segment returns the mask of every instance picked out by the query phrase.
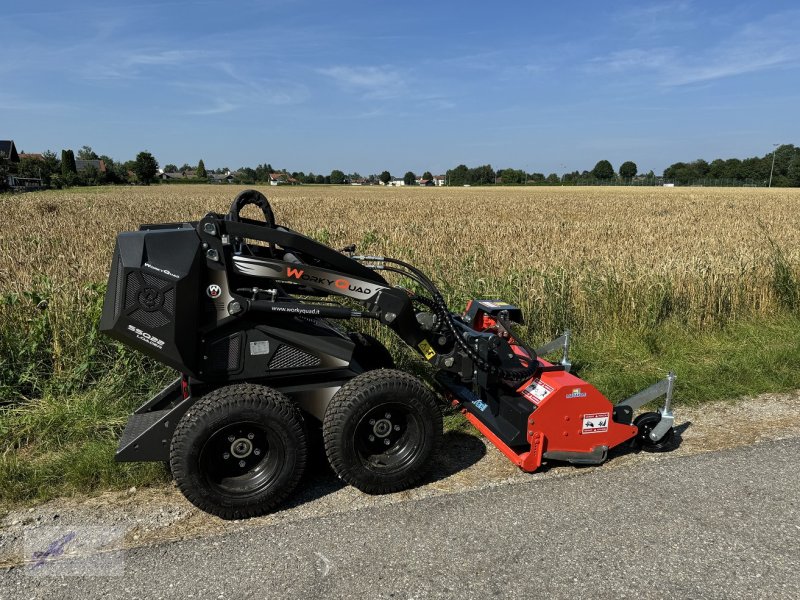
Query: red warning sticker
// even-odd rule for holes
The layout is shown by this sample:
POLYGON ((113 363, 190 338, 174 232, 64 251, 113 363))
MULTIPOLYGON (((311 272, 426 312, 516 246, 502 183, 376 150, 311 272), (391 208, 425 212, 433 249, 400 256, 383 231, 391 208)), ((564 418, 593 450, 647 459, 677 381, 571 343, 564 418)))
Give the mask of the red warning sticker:
POLYGON ((553 392, 554 388, 538 379, 534 379, 531 384, 521 391, 522 395, 537 406, 550 394, 553 392))
POLYGON ((582 433, 585 434, 606 432, 608 431, 609 413, 604 413, 583 414, 582 433))

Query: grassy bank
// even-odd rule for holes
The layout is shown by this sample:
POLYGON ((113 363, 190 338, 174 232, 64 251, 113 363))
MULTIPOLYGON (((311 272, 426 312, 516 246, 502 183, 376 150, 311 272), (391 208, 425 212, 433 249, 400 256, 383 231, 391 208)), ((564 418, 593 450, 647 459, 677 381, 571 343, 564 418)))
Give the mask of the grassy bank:
MULTIPOLYGON (((160 463, 117 464, 112 461, 117 440, 129 412, 171 376, 166 370, 147 364, 127 364, 132 371, 126 373, 121 365, 104 376, 91 389, 67 395, 47 393, 43 397, 0 408, 0 506, 50 498, 59 495, 108 489, 122 489, 168 481, 169 475, 160 463)), ((615 329, 576 337, 573 356, 577 371, 613 400, 622 399, 661 378, 670 368, 678 374, 676 398, 678 412, 680 405, 800 388, 800 317, 782 315, 766 320, 741 322, 703 333, 689 331, 679 324, 666 324, 650 331, 615 329)), ((459 415, 447 417, 447 426, 468 429, 459 415)))

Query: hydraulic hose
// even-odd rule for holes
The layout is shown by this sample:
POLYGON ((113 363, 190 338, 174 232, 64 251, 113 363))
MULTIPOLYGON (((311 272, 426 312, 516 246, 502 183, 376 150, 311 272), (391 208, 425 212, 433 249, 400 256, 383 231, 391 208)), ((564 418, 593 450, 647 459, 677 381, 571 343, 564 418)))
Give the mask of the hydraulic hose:
POLYGON ((535 373, 539 366, 534 353, 530 349, 524 348, 531 355, 530 365, 516 369, 503 368, 491 364, 480 356, 464 339, 454 323, 454 318, 436 285, 423 273, 412 265, 396 259, 381 257, 371 257, 387 262, 401 266, 415 275, 418 282, 422 284, 431 295, 433 300, 433 309, 450 331, 459 346, 480 369, 492 374, 511 381, 519 381, 527 379, 535 373))

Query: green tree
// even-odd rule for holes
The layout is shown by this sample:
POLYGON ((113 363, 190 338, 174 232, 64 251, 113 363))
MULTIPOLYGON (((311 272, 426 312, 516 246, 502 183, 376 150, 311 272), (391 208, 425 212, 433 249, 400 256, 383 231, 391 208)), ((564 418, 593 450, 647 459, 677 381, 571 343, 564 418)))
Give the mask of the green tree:
POLYGON ((409 171, 407 172, 406 172, 403 179, 404 183, 408 186, 415 185, 417 178, 416 176, 413 172, 409 171))
POLYGON ((638 172, 638 168, 636 164, 632 161, 626 161, 620 166, 619 173, 623 180, 628 181, 628 182, 636 176, 638 172))
POLYGON ((175 165, 170 163, 170 164, 165 165, 164 170, 164 172, 169 173, 174 173, 178 172, 178 167, 175 165))
POLYGON ((422 178, 423 180, 432 181, 434 177, 430 171, 425 171, 422 176, 422 178))
POLYGON ((345 175, 343 171, 335 169, 331 171, 330 178, 330 184, 341 184, 345 183, 345 175))
POLYGON ((600 180, 610 180, 614 178, 615 174, 613 167, 608 160, 600 160, 595 166, 591 172, 592 176, 600 180))
POLYGON ((208 175, 205 167, 204 162, 201 158, 198 164, 196 172, 196 176, 201 179, 206 179, 208 175))
POLYGON ((787 173, 788 185, 795 187, 800 187, 800 152, 796 152, 788 164, 787 173))
POLYGON ((446 176, 448 186, 461 186, 469 184, 469 168, 465 165, 461 164, 455 168, 447 171, 446 176))
POLYGON ((82 160, 96 160, 100 158, 93 150, 90 146, 84 144, 78 152, 78 158, 82 160))
POLYGON ((133 170, 139 182, 145 185, 149 185, 156 175, 158 168, 158 163, 151 153, 142 150, 136 157, 133 170))
POLYGON ((500 182, 505 185, 512 185, 525 183, 527 177, 525 172, 521 169, 504 169, 499 172, 500 182))
POLYGON ((561 181, 556 173, 551 173, 546 177, 546 182, 550 184, 557 184, 561 181))
POLYGON ((324 184, 325 182, 325 176, 324 176, 320 174, 315 177, 314 183, 319 184, 324 184))
POLYGON ((61 172, 63 184, 68 186, 76 184, 77 179, 77 171, 74 154, 72 150, 62 150, 61 161, 61 172))
POLYGON ((496 179, 496 174, 490 165, 482 165, 469 170, 468 183, 475 185, 483 185, 494 184, 496 179))
POLYGON ((5 158, 4 156, 0 156, 0 190, 6 190, 8 187, 8 180, 11 170, 10 161, 5 158))
POLYGON ((387 184, 391 181, 391 176, 390 172, 385 170, 380 175, 379 179, 382 183, 387 184))

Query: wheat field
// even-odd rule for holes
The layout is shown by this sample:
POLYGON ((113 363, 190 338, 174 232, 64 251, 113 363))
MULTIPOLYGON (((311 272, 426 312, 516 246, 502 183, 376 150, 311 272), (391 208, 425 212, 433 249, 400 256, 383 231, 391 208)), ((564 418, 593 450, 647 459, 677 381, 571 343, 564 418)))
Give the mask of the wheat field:
MULTIPOLYGON (((359 252, 399 257, 418 265, 438 282, 455 310, 472 296, 497 296, 523 307, 531 330, 543 338, 569 326, 587 332, 615 324, 645 328, 670 320, 701 330, 737 319, 797 309, 800 298, 797 283, 800 272, 800 190, 772 189, 534 187, 530 188, 398 188, 309 186, 260 188, 271 201, 278 222, 338 248, 356 242, 359 252)), ((145 223, 196 220, 209 211, 225 212, 240 187, 227 185, 84 188, 2 197, 0 205, 6 217, 0 224, 0 319, 6 395, 22 381, 95 369, 102 356, 87 346, 99 344, 95 328, 116 233, 145 223), (20 377, 20 368, 38 370, 20 377)))

